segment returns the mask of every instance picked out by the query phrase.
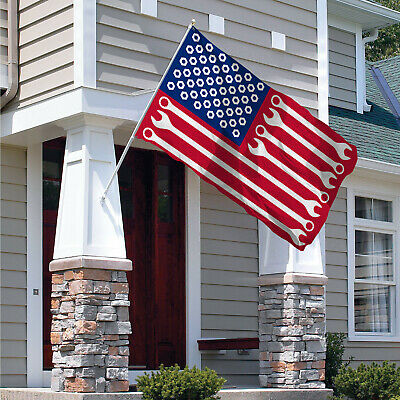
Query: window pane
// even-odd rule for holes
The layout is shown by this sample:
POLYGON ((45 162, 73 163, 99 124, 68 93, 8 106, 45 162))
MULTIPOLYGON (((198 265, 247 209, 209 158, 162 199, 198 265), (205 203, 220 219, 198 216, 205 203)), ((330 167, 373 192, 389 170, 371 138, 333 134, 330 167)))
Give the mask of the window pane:
POLYGON ((370 332, 391 333, 391 288, 387 286, 362 284, 355 283, 354 294, 355 328, 355 332, 370 332))
POLYGON ((159 193, 158 200, 158 217, 161 222, 172 222, 172 197, 168 195, 160 194, 159 193))
POLYGON ((374 199, 373 202, 373 219, 381 221, 392 222, 392 203, 389 201, 374 199))
POLYGON ((61 179, 62 163, 63 150, 59 149, 49 148, 43 147, 43 178, 61 179))
POLYGON ((53 181, 43 180, 43 206, 44 210, 57 210, 58 208, 60 192, 61 183, 58 181, 53 181))
POLYGON ((369 198, 361 197, 355 197, 355 214, 357 218, 370 219, 387 222, 393 222, 392 213, 392 201, 387 201, 369 198))
POLYGON ((372 219, 372 199, 368 198, 360 197, 356 197, 355 200, 355 214, 357 218, 372 219))
POLYGON ((355 278, 358 279, 391 280, 393 279, 393 235, 380 233, 363 231, 356 230, 355 234, 356 240, 355 273, 355 278))
POLYGON ((158 188, 159 192, 170 192, 170 167, 167 165, 158 165, 158 175, 157 173, 158 181, 158 188))

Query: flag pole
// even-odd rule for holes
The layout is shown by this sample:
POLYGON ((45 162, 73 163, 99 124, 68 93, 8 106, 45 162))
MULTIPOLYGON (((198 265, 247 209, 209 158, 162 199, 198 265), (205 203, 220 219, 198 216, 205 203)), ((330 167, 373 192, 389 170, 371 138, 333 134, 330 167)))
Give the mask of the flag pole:
POLYGON ((129 149, 136 135, 137 131, 141 124, 155 96, 158 91, 161 84, 165 76, 168 72, 170 68, 173 61, 190 30, 197 22, 193 18, 187 29, 169 63, 153 94, 137 124, 128 141, 112 175, 110 178, 102 196, 101 195, 100 201, 103 205, 109 189, 122 164, 129 149))

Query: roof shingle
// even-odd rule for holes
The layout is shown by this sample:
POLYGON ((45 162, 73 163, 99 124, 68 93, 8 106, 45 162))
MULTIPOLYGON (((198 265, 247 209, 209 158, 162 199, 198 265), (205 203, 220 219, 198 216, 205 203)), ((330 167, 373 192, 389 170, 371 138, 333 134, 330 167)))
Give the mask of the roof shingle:
MULTIPOLYGON (((336 107, 329 107, 330 121, 330 126, 347 140, 356 146, 360 157, 396 164, 400 164, 400 128, 396 121, 379 89, 375 83, 370 72, 371 68, 371 64, 367 63, 366 79, 367 83, 367 102, 372 105, 371 111, 361 114, 354 111, 336 107)), ((380 61, 373 64, 379 68, 390 86, 396 97, 400 99, 400 56, 389 59, 380 61)))

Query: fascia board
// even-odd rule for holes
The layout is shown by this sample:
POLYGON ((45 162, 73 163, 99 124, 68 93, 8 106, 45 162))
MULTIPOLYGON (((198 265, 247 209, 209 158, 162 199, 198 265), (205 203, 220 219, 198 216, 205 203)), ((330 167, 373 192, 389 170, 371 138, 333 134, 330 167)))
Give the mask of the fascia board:
MULTIPOLYGON (((352 14, 351 11, 355 9, 359 10, 365 14, 366 20, 369 17, 375 20, 379 20, 375 24, 374 28, 379 28, 381 27, 395 24, 400 23, 400 12, 393 10, 379 4, 373 3, 369 1, 365 0, 329 0, 328 4, 334 5, 337 4, 349 9, 347 13, 341 17, 348 19, 351 19, 352 14)), ((359 23, 360 22, 357 18, 353 22, 359 23)), ((373 27, 369 27, 370 30, 373 27)))

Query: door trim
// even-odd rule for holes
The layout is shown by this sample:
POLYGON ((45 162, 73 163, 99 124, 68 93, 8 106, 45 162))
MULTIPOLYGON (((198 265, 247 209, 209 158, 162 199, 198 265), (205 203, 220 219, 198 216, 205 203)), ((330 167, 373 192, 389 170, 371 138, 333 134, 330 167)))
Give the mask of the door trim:
MULTIPOLYGON (((27 163, 28 175, 27 190, 28 194, 27 235, 27 263, 28 267, 27 300, 27 340, 28 344, 27 361, 27 387, 50 387, 51 372, 42 368, 37 368, 38 360, 42 360, 43 349, 42 330, 42 320, 43 316, 42 303, 42 191, 42 143, 28 147, 28 158, 27 163), (33 288, 39 288, 41 296, 32 296, 33 288), (29 314, 36 317, 29 319, 29 314)), ((187 365, 201 367, 201 355, 196 341, 201 338, 201 265, 200 242, 200 178, 185 166, 186 244, 186 354, 187 365)), ((131 383, 135 382, 137 376, 145 371, 129 371, 129 378, 131 383)))

